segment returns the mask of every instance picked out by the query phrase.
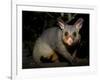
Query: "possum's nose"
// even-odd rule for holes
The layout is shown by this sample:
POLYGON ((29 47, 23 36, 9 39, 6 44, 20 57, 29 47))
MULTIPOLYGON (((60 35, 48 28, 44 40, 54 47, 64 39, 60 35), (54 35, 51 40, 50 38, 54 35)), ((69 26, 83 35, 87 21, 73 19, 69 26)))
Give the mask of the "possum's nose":
POLYGON ((71 44, 72 46, 73 40, 70 36, 67 40, 67 44, 70 46, 71 44))

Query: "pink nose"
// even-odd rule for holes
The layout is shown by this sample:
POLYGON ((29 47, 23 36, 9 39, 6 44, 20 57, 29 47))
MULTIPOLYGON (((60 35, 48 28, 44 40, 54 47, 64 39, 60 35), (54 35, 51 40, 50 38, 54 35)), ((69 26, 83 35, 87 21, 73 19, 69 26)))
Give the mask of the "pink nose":
POLYGON ((70 36, 67 41, 68 46, 69 45, 72 45, 73 41, 73 40, 70 36))

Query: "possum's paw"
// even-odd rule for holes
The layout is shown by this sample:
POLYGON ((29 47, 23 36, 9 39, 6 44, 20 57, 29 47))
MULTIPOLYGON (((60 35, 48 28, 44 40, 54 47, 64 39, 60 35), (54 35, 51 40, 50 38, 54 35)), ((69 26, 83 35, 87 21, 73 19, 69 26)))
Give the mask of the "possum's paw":
POLYGON ((78 61, 79 63, 79 58, 75 57, 72 61, 72 65, 77 65, 78 61))
POLYGON ((45 57, 41 56, 40 61, 43 63, 51 63, 53 62, 49 59, 47 58, 49 57, 45 57))
POLYGON ((50 56, 51 61, 55 63, 59 62, 58 57, 56 54, 56 53, 50 56))
POLYGON ((46 57, 43 57, 43 56, 40 58, 41 62, 46 63, 55 63, 59 62, 58 57, 55 53, 46 57))
POLYGON ((88 59, 86 58, 83 59, 79 58, 77 58, 77 57, 73 59, 73 65, 77 66, 88 65, 89 63, 88 59))

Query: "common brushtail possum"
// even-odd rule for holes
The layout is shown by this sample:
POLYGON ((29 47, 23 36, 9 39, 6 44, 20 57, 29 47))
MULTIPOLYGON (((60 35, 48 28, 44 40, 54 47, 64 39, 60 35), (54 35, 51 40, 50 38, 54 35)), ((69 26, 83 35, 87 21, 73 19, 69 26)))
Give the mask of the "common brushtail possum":
POLYGON ((83 19, 81 18, 79 18, 73 25, 69 25, 67 24, 61 19, 58 20, 58 27, 53 27, 48 29, 43 32, 41 36, 37 39, 33 49, 33 57, 35 61, 35 62, 39 64, 39 63, 52 62, 59 62, 59 59, 58 54, 59 54, 67 61, 71 64, 73 64, 73 60, 75 53, 76 49, 73 53, 74 53, 73 55, 71 54, 70 53, 67 48, 66 46, 70 47, 75 44, 78 43, 79 43, 79 42, 81 38, 80 34, 79 33, 79 32, 82 27, 83 23, 83 19))

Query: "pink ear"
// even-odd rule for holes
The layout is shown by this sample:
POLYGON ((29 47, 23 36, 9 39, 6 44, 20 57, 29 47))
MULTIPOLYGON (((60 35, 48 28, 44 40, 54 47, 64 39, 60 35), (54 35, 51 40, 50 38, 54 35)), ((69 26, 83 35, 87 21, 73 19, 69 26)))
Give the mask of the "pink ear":
POLYGON ((74 23, 76 24, 74 24, 77 29, 81 29, 82 28, 83 22, 84 20, 81 18, 80 18, 74 23))
POLYGON ((60 19, 59 18, 58 23, 59 27, 62 29, 64 29, 64 21, 60 19))

